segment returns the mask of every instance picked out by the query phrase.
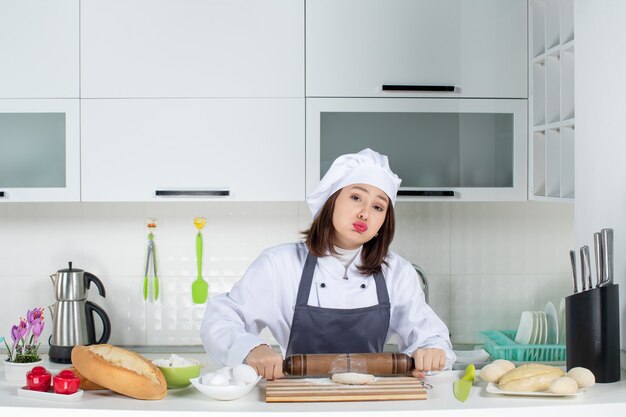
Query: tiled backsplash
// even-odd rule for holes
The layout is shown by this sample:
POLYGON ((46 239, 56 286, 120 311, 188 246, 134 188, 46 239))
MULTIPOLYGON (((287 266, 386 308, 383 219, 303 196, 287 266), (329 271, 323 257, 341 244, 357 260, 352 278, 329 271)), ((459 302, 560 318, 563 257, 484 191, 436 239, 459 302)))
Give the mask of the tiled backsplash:
MULTIPOLYGON (((112 343, 124 345, 199 345, 199 328, 205 308, 191 302, 191 284, 196 275, 194 216, 207 217, 204 235, 204 275, 210 283, 210 295, 226 291, 236 282, 255 257, 266 247, 299 239, 299 233, 310 223, 310 214, 305 203, 110 203, 0 204, 0 279, 2 290, 0 309, 0 335, 10 337, 10 328, 28 308, 53 304, 54 300, 50 275, 73 261, 74 266, 91 272, 102 280, 107 292, 106 298, 100 298, 95 290, 91 291, 90 300, 102 306, 112 320, 112 343), (148 216, 160 219, 155 232, 162 294, 157 302, 143 301, 142 288, 148 232, 144 222, 148 216)), ((569 292, 570 280, 568 250, 574 246, 574 209, 572 205, 536 203, 417 203, 399 202, 396 207, 397 231, 392 249, 424 269, 429 276, 431 305, 448 325, 455 343, 479 343, 478 330, 515 328, 523 309, 542 309, 548 300, 556 303, 569 292)), ((52 323, 49 313, 43 340, 47 340, 52 323)))

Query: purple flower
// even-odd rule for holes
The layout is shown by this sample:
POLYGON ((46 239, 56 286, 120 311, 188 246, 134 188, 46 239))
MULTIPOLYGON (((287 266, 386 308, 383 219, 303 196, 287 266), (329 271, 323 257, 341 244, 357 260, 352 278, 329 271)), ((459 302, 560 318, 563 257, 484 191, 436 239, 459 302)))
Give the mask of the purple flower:
POLYGON ((41 334, 44 328, 44 324, 46 324, 42 321, 40 321, 32 325, 33 338, 33 342, 31 343, 37 343, 38 338, 41 334))
POLYGON ((27 323, 25 319, 21 318, 19 324, 17 325, 12 326, 11 332, 11 336, 14 342, 14 348, 15 348, 20 340, 27 334, 29 330, 27 326, 27 323))
POLYGON ((35 324, 43 321, 43 308, 36 308, 32 310, 28 310, 27 314, 27 318, 29 326, 31 326, 35 324))
POLYGON ((35 308, 32 310, 28 310, 27 315, 28 327, 28 331, 26 335, 32 330, 33 334, 33 338, 32 343, 36 343, 37 340, 43 330, 44 324, 43 308, 35 308))
POLYGON ((39 345, 37 341, 44 328, 44 308, 36 308, 27 311, 26 319, 20 318, 19 324, 11 327, 11 336, 13 340, 13 350, 7 345, 9 352, 8 362, 29 363, 34 362, 40 359, 38 352, 39 345))

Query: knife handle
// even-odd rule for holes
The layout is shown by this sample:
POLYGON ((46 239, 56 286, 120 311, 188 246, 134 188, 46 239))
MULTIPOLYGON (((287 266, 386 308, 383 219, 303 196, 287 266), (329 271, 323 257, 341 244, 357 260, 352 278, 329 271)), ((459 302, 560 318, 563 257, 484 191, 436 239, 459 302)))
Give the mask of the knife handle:
POLYGON ((582 248, 584 257, 584 259, 586 274, 587 275, 582 278, 587 280, 588 289, 592 289, 593 287, 592 278, 592 274, 590 262, 590 251, 588 246, 584 245, 582 248))
POLYGON ((607 228, 609 229, 601 229, 601 237, 603 249, 603 255, 604 267, 603 282, 609 284, 613 284, 613 229, 607 228))
POLYGON ((583 248, 581 247, 579 251, 580 252, 581 270, 582 291, 586 291, 587 290, 586 285, 586 277, 587 273, 586 268, 585 257, 583 248))
POLYGON ((298 354, 287 357, 283 362, 283 373, 294 376, 329 376, 336 373, 344 373, 349 372, 364 373, 378 375, 400 375, 409 373, 414 367, 414 362, 412 357, 402 353, 362 353, 358 354, 298 354))
POLYGON ((570 250, 569 255, 570 253, 570 258, 572 269, 573 280, 573 284, 574 294, 578 293, 577 273, 576 260, 576 254, 575 250, 570 250))
POLYGON ((601 233, 597 231, 594 235, 594 250, 596 270, 596 287, 599 287, 603 279, 604 270, 603 257, 603 250, 601 238, 601 233))

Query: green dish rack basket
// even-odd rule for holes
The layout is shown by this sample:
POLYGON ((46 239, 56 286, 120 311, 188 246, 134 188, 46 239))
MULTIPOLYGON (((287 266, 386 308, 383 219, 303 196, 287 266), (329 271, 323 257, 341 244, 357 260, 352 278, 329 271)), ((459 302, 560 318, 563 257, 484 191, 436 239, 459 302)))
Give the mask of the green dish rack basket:
POLYGON ((478 333, 485 343, 483 348, 495 359, 504 359, 515 362, 564 362, 566 359, 566 346, 563 344, 533 344, 523 345, 515 342, 516 330, 495 330, 491 331, 482 331, 478 333))

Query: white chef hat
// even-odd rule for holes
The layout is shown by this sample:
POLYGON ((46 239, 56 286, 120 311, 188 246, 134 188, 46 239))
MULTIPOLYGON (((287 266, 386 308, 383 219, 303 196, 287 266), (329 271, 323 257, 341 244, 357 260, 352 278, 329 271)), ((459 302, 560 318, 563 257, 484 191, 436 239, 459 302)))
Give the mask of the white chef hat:
POLYGON ((402 180, 390 170, 387 157, 367 148, 355 154, 345 154, 336 159, 313 191, 307 197, 307 202, 314 218, 331 195, 345 186, 353 184, 367 184, 377 187, 386 193, 392 204, 395 204, 396 196, 402 180))

